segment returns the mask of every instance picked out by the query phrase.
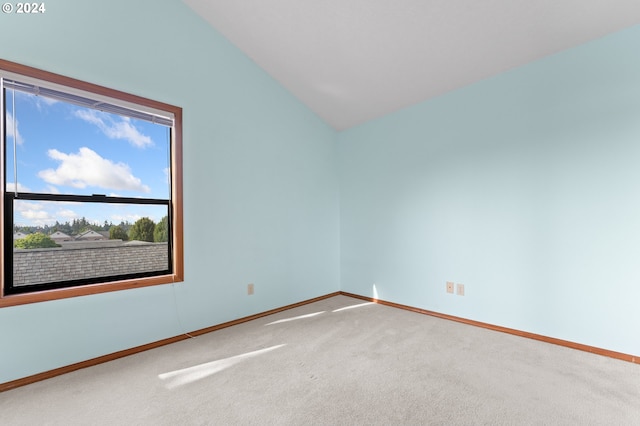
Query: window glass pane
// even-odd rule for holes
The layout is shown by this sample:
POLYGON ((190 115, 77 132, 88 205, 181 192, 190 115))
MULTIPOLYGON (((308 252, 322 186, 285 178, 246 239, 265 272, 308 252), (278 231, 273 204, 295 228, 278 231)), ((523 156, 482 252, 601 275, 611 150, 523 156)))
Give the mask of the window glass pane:
POLYGON ((181 168, 182 149, 181 144, 182 112, 181 108, 8 62, 0 60, 1 91, 3 127, 1 136, 5 193, 0 208, 4 222, 4 235, 13 237, 4 240, 3 279, 0 283, 0 306, 11 305, 179 281, 183 280, 181 168), (89 284, 112 283, 83 289, 89 284), (179 231, 172 242, 172 229, 179 231), (137 278, 155 277, 146 281, 137 278), (16 295, 11 300, 5 295, 16 295))
POLYGON ((159 272, 166 272, 170 269, 167 220, 168 214, 168 205, 147 205, 14 200, 13 287, 79 280, 95 279, 101 277, 159 272))
POLYGON ((15 185, 15 173, 16 167, 18 191, 38 193, 84 195, 100 194, 125 197, 170 199, 169 169, 170 129, 162 125, 81 107, 42 96, 6 89, 7 128, 7 191, 13 192, 15 185), (16 137, 16 161, 14 165, 14 132, 16 137))

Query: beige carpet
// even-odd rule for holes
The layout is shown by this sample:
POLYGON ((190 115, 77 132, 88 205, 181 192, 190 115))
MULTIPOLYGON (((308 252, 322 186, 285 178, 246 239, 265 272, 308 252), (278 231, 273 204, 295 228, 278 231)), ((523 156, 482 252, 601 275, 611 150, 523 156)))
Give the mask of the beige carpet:
POLYGON ((342 296, 338 296, 168 346, 79 371, 0 394, 0 425, 226 425, 243 424, 266 425, 357 425, 364 424, 515 425, 640 425, 640 365, 625 362, 392 308, 342 296))

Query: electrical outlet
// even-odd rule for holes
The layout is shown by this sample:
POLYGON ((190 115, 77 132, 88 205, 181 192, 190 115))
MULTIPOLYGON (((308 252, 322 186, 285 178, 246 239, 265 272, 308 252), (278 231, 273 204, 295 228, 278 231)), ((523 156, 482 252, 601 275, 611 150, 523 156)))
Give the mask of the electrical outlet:
POLYGON ((464 288, 464 284, 457 284, 456 293, 460 296, 464 296, 465 292, 464 288))
POLYGON ((446 282, 446 292, 449 293, 453 294, 454 292, 454 283, 452 282, 446 282))
POLYGON ((254 285, 253 283, 249 283, 247 287, 247 294, 249 295, 253 295, 254 293, 254 285))

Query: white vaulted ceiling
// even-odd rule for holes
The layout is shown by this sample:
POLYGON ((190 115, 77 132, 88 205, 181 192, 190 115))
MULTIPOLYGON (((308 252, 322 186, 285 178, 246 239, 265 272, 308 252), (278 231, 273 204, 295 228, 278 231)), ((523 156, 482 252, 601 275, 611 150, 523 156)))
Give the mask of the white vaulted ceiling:
POLYGON ((627 27, 640 23, 640 0, 182 0, 335 129, 342 130, 521 65, 627 27))

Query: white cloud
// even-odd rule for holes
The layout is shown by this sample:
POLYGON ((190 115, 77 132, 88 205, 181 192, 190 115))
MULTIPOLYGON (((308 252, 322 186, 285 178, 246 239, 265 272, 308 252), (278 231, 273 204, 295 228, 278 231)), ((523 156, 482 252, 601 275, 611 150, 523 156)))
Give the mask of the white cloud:
POLYGON ((58 101, 54 99, 47 97, 39 95, 35 96, 36 95, 32 95, 28 97, 34 100, 35 104, 35 105, 39 111, 43 111, 47 107, 55 104, 59 102, 58 101))
POLYGON ((55 221, 55 219, 44 207, 41 203, 20 201, 15 203, 14 207, 19 216, 27 220, 30 224, 43 226, 55 221))
POLYGON ((66 154, 54 149, 48 150, 48 157, 61 163, 56 170, 50 169, 40 171, 37 175, 51 185, 63 185, 78 188, 84 188, 88 186, 93 186, 113 190, 125 190, 140 191, 146 193, 150 193, 150 188, 142 183, 140 179, 133 175, 129 166, 123 163, 115 163, 102 157, 92 150, 86 147, 82 147, 77 154, 66 154))
POLYGON ((42 203, 40 202, 31 202, 19 200, 14 205, 16 212, 22 220, 16 220, 17 223, 21 223, 38 226, 52 225, 57 221, 72 220, 81 216, 77 212, 64 208, 58 208, 63 203, 51 202, 42 203))
POLYGON ((42 104, 49 105, 49 106, 57 103, 58 101, 52 98, 51 98, 44 96, 39 96, 38 95, 37 100, 40 105, 42 104))
POLYGON ((123 215, 119 214, 115 214, 111 216, 111 218, 114 223, 127 222, 134 223, 141 218, 142 218, 142 216, 137 214, 131 214, 123 215))
MULTIPOLYGON (((15 192, 15 183, 11 182, 7 182, 6 185, 6 191, 9 192, 15 192)), ((18 192, 30 192, 31 190, 27 187, 19 183, 18 184, 17 188, 18 192)))
POLYGON ((19 212, 28 211, 40 211, 44 208, 42 204, 37 202, 29 202, 20 200, 20 201, 15 202, 14 206, 15 210, 19 212))
POLYGON ((71 220, 80 217, 77 213, 71 210, 67 209, 59 209, 56 214, 57 216, 67 220, 71 220))
POLYGON ((46 188, 48 193, 53 194, 60 194, 60 190, 56 187, 52 185, 47 185, 47 187, 46 188))
POLYGON ((111 139, 122 139, 126 140, 136 147, 143 148, 154 145, 150 137, 139 132, 131 122, 128 117, 122 117, 121 121, 116 121, 108 114, 95 110, 81 109, 75 111, 75 116, 89 123, 96 125, 105 135, 111 139))
POLYGON ((23 145, 24 140, 18 129, 19 125, 19 121, 16 119, 14 127, 14 119, 11 113, 7 112, 6 118, 7 134, 7 138, 11 138, 11 142, 13 142, 14 132, 14 128, 15 126, 16 142, 19 145, 23 145))
POLYGON ((21 212, 20 211, 21 216, 30 220, 37 222, 47 223, 55 219, 47 212, 40 210, 26 210, 21 212))

